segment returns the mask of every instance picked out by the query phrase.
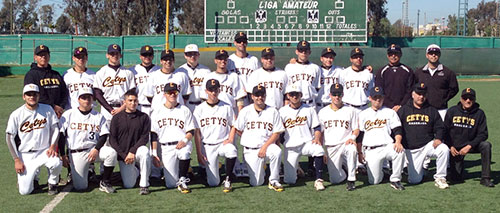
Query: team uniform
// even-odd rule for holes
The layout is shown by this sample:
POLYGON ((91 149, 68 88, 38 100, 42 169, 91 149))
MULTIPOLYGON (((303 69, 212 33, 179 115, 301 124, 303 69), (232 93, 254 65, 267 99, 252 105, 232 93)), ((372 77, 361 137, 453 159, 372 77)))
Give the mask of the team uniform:
MULTIPOLYGON (((249 90, 254 87, 248 87, 247 85, 249 76, 256 70, 262 67, 261 66, 261 65, 258 58, 249 54, 248 53, 246 57, 242 58, 241 58, 234 53, 229 56, 228 61, 227 68, 229 72, 233 72, 237 73, 239 78, 241 81, 243 85, 242 87, 246 89, 244 90, 249 90)), ((250 91, 245 91, 248 92, 252 92, 250 91)))
MULTIPOLYGON (((218 97, 220 100, 225 102, 232 106, 237 114, 237 109, 236 100, 246 97, 246 93, 242 82, 236 73, 232 72, 229 72, 225 74, 221 73, 213 72, 208 74, 205 78, 203 84, 204 87, 209 79, 215 79, 219 81, 221 86, 220 89, 220 93, 218 97)), ((207 99, 207 94, 202 92, 201 99, 207 99)))
POLYGON ((340 75, 344 68, 337 66, 333 65, 329 68, 321 67, 320 87, 316 100, 316 108, 318 112, 324 107, 329 105, 330 103, 331 105, 331 100, 329 96, 330 94, 330 87, 334 84, 339 82, 340 75))
POLYGON ((326 147, 328 154, 328 160, 327 165, 331 184, 332 183, 339 183, 343 181, 347 178, 348 181, 356 181, 356 172, 357 152, 356 145, 351 144, 347 145, 344 143, 351 138, 352 131, 359 129, 358 120, 358 115, 352 107, 344 106, 338 110, 334 110, 329 106, 325 106, 318 114, 324 136, 324 146, 326 147), (342 168, 344 161, 347 165, 347 174, 342 168))
POLYGON ((302 64, 298 62, 294 64, 289 64, 285 66, 285 71, 288 77, 288 84, 293 84, 300 85, 302 93, 302 101, 312 106, 316 106, 314 102, 317 97, 317 89, 321 88, 320 80, 321 78, 321 70, 319 66, 313 63, 309 62, 302 64))
POLYGON ((134 66, 129 69, 134 73, 135 77, 136 90, 138 95, 138 101, 139 105, 138 110, 139 110, 149 115, 151 114, 151 104, 147 98, 146 94, 148 89, 148 80, 151 73, 158 71, 162 68, 161 67, 156 65, 150 65, 153 67, 145 67, 141 64, 138 64, 134 66))
POLYGON ((201 100, 202 94, 204 94, 205 93, 204 88, 203 82, 204 82, 206 76, 211 72, 209 68, 205 65, 199 64, 195 67, 191 67, 186 63, 182 65, 176 70, 179 71, 184 72, 189 78, 189 82, 191 89, 192 93, 189 98, 188 102, 186 105, 192 112, 194 111, 196 106, 202 103, 202 98, 201 100))
POLYGON ((342 71, 340 76, 339 81, 343 86, 344 90, 343 102, 347 105, 354 107, 358 113, 367 108, 369 100, 368 101, 369 92, 374 86, 374 76, 369 70, 365 69, 358 72, 353 70, 351 66, 342 71))
POLYGON ((88 88, 92 89, 94 80, 95 72, 90 69, 86 69, 84 73, 79 73, 74 70, 72 67, 63 73, 63 78, 69 93, 68 99, 66 107, 66 110, 79 107, 78 96, 80 89, 84 88, 88 88))
POLYGON ((160 70, 150 73, 148 80, 148 85, 144 93, 146 97, 152 97, 152 108, 153 112, 156 108, 161 108, 166 99, 163 95, 163 89, 167 83, 175 83, 180 88, 178 88, 180 92, 177 98, 177 103, 184 104, 183 96, 189 95, 192 93, 191 88, 189 82, 189 77, 183 72, 176 70, 168 74, 164 73, 160 70))
POLYGON ((389 108, 392 108, 397 105, 402 106, 406 104, 411 97, 412 88, 414 84, 414 73, 412 69, 407 66, 403 64, 395 65, 387 64, 379 70, 375 72, 375 86, 381 87, 385 92, 384 101, 383 105, 389 108))
POLYGON ((252 73, 248 79, 248 88, 253 88, 258 85, 260 85, 266 88, 266 102, 265 100, 266 105, 274 107, 280 109, 283 105, 285 88, 287 87, 288 82, 288 78, 286 73, 283 69, 275 68, 269 71, 262 68, 259 68, 252 73))

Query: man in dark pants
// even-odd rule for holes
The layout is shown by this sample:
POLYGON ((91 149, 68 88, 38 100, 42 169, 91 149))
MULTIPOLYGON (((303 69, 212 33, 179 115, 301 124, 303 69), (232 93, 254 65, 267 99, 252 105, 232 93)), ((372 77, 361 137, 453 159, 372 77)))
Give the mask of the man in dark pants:
POLYGON ((494 185, 489 178, 491 178, 490 174, 491 170, 490 166, 491 162, 491 143, 487 141, 488 133, 486 118, 484 111, 478 107, 481 107, 476 101, 476 94, 474 90, 470 88, 465 88, 462 93, 459 103, 448 110, 445 119, 445 125, 448 131, 446 142, 450 148, 451 155, 450 158, 450 179, 457 182, 463 182, 464 162, 465 156, 470 153, 481 153, 482 171, 480 184, 481 184, 487 187, 494 187, 494 185))

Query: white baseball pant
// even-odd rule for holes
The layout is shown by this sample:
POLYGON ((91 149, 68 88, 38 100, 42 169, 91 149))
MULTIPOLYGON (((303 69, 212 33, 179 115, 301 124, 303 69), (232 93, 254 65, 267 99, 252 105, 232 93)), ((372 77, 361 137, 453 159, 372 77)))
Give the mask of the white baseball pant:
POLYGON ((348 181, 356 181, 356 176, 357 150, 356 145, 351 144, 347 145, 344 143, 333 146, 327 146, 328 157, 328 161, 327 163, 330 181, 330 182, 335 184, 343 182, 347 178, 348 181), (342 168, 343 162, 347 162, 347 174, 342 168))
POLYGON ((394 149, 394 144, 391 143, 380 147, 376 148, 363 147, 364 150, 365 160, 367 164, 368 179, 370 184, 379 184, 383 179, 383 169, 382 171, 384 160, 392 161, 392 174, 390 177, 390 181, 393 182, 401 181, 402 171, 404 160, 404 152, 397 153, 394 149))
POLYGON ((279 175, 281 156, 281 150, 279 146, 273 143, 273 144, 269 145, 266 151, 266 155, 264 158, 260 158, 258 155, 260 148, 255 149, 251 148, 244 148, 244 153, 245 162, 248 168, 249 176, 249 181, 251 186, 258 186, 263 184, 265 175, 264 165, 267 159, 271 162, 269 167, 270 171, 269 182, 271 183, 275 182, 279 182, 279 175))
POLYGON ((322 146, 317 144, 314 144, 310 141, 296 147, 285 147, 284 150, 285 151, 284 155, 285 159, 284 164, 284 182, 288 184, 295 184, 297 179, 297 171, 299 159, 301 155, 305 155, 313 157, 320 157, 324 155, 324 150, 322 146))
POLYGON ((137 178, 140 175, 139 187, 149 187, 149 179, 151 164, 151 158, 149 148, 145 146, 140 146, 137 150, 135 154, 135 161, 131 164, 127 164, 123 161, 119 161, 120 171, 124 187, 125 188, 131 188, 135 186, 137 178), (138 164, 139 168, 136 167, 138 164))
POLYGON ((165 183, 167 188, 172 188, 176 187, 179 179, 179 160, 189 160, 191 155, 192 149, 192 141, 187 141, 186 146, 180 149, 176 149, 177 144, 173 145, 161 145, 161 159, 163 166, 163 170, 165 179, 165 183))
POLYGON ((57 157, 48 157, 46 153, 48 149, 43 150, 33 152, 20 152, 19 158, 25 164, 25 169, 23 173, 17 174, 18 182, 18 187, 20 195, 26 195, 31 193, 34 189, 33 181, 35 177, 37 170, 42 166, 48 167, 48 184, 58 184, 59 180, 59 176, 62 169, 62 161, 57 157))
MULTIPOLYGON (((79 190, 83 190, 87 189, 88 185, 88 176, 89 166, 91 162, 88 161, 88 156, 92 148, 91 148, 81 152, 70 153, 69 157, 70 161, 72 180, 74 189, 79 190)), ((98 158, 96 158, 94 162, 101 162, 107 167, 112 167, 116 165, 118 161, 117 160, 117 153, 114 149, 109 146, 104 146, 100 149, 98 158)))
POLYGON ((237 158, 237 150, 235 145, 231 143, 227 144, 219 143, 217 144, 204 144, 202 150, 203 154, 206 156, 208 165, 205 168, 207 176, 207 181, 209 186, 218 186, 220 182, 220 179, 218 163, 218 157, 233 158, 237 158))
POLYGON ((450 152, 448 147, 446 144, 442 143, 435 148, 433 146, 433 140, 422 147, 417 149, 409 149, 405 150, 406 156, 408 160, 408 182, 411 184, 416 184, 421 182, 424 176, 423 165, 425 157, 436 157, 436 174, 434 175, 434 179, 442 178, 446 178, 447 172, 447 165, 449 161, 449 156, 450 152))

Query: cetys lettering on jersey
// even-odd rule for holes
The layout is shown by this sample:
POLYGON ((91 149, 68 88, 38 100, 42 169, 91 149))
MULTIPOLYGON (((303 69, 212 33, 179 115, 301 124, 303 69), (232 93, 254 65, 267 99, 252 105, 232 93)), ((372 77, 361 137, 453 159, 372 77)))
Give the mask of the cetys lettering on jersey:
POLYGON ((233 93, 234 95, 233 90, 234 89, 230 86, 224 85, 222 85, 220 86, 221 92, 227 93, 232 96, 234 96, 233 93))
POLYGON ((183 129, 184 128, 185 122, 179 119, 173 118, 164 118, 162 119, 157 121, 159 128, 161 128, 167 126, 175 126, 181 129, 183 129))
POLYGON ((296 126, 301 126, 306 124, 307 118, 306 116, 300 117, 302 116, 298 116, 294 119, 288 118, 284 123, 284 127, 287 128, 292 128, 296 126))
POLYGON ((110 77, 105 78, 103 82, 103 87, 112 87, 116 85, 121 85, 126 82, 126 78, 125 77, 115 76, 114 78, 110 77))
POLYGON ((269 81, 265 82, 262 82, 257 85, 262 86, 267 89, 272 88, 278 88, 279 90, 283 90, 283 83, 278 81, 269 81))
POLYGON ((342 128, 349 129, 350 127, 350 122, 345 120, 328 120, 323 122, 325 129, 340 127, 342 128))
POLYGON ((190 85, 191 87, 196 86, 202 86, 202 82, 204 81, 204 78, 200 78, 196 77, 192 80, 190 80, 190 85))
POLYGON ((256 129, 264 129, 270 131, 274 130, 273 129, 273 124, 271 123, 259 121, 250 121, 245 123, 247 124, 245 125, 247 130, 256 129))
POLYGON ((307 73, 303 73, 301 74, 296 74, 291 76, 291 78, 292 84, 302 80, 307 81, 311 83, 314 81, 315 77, 313 75, 305 74, 307 73))
POLYGON ((412 122, 416 121, 425 122, 429 122, 429 117, 428 115, 420 114, 411 114, 406 117, 406 122, 412 122))
POLYGON ((366 89, 368 89, 369 82, 367 82, 359 80, 353 80, 345 82, 346 88, 346 89, 355 88, 361 88, 359 87, 366 89))
POLYGON ((40 86, 55 85, 60 85, 60 83, 59 79, 55 78, 43 78, 45 79, 40 79, 40 86))
POLYGON ((335 77, 321 77, 320 81, 322 85, 323 84, 328 84, 326 85, 337 83, 339 82, 339 79, 335 77))
POLYGON ((24 133, 28 133, 34 130, 38 129, 42 129, 44 128, 46 123, 47 123, 47 119, 45 118, 41 119, 35 119, 33 122, 27 121, 23 123, 22 124, 20 127, 20 131, 24 133))
POLYGON ((245 68, 236 68, 235 71, 240 74, 243 75, 249 76, 254 70, 253 69, 245 68))
POLYGON ((368 131, 372 129, 379 128, 383 128, 387 122, 387 119, 377 119, 373 121, 369 120, 367 120, 364 125, 365 131, 368 131))
POLYGON ((83 123, 76 123, 72 122, 74 123, 70 123, 70 129, 74 130, 85 131, 96 132, 100 132, 101 126, 99 125, 83 123))
POLYGON ((227 119, 218 117, 212 117, 210 118, 204 118, 200 120, 200 125, 202 128, 206 126, 215 125, 222 125, 223 127, 227 127, 228 121, 227 119))
POLYGON ((474 126, 475 124, 475 119, 467 117, 461 116, 454 116, 453 118, 453 122, 454 124, 458 124, 474 126))
POLYGON ((69 84, 68 86, 70 93, 77 92, 78 92, 80 88, 92 88, 92 83, 75 83, 73 84, 69 84))
POLYGON ((136 75, 135 80, 136 85, 139 84, 147 83, 147 80, 149 76, 141 76, 137 77, 136 75))

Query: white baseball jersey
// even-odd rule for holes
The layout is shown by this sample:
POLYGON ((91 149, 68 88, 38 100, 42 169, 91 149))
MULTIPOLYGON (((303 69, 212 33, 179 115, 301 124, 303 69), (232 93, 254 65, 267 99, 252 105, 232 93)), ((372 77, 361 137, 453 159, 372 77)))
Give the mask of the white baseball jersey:
POLYGON ((100 135, 101 136, 109 133, 109 128, 103 115, 93 109, 89 114, 85 115, 77 108, 73 108, 63 113, 59 123, 60 132, 66 132, 67 140, 67 145, 69 149, 73 150, 84 149, 88 149, 94 147, 97 143, 100 135))
POLYGON ((6 129, 6 133, 13 135, 17 135, 21 141, 17 151, 21 152, 25 152, 37 150, 43 150, 49 148, 51 142, 52 130, 57 127, 59 121, 54 111, 50 105, 42 104, 38 104, 38 107, 34 110, 28 109, 25 104, 11 113, 6 129))
MULTIPOLYGON (((236 100, 243 98, 247 95, 244 89, 243 84, 236 73, 232 72, 225 74, 218 73, 214 71, 208 74, 204 79, 203 86, 206 87, 206 84, 209 79, 214 79, 218 80, 221 86, 220 91, 218 98, 223 101, 229 104, 234 108, 236 108, 236 100)), ((203 99, 207 99, 207 94, 203 92, 201 96, 203 99)))
POLYGON ((289 147, 295 147, 300 146, 304 144, 313 140, 313 134, 312 129, 320 125, 317 113, 316 114, 315 108, 305 104, 302 104, 298 109, 294 109, 289 105, 282 107, 279 111, 280 116, 285 128, 285 141, 284 146, 288 148, 289 147))
POLYGON ((151 73, 148 79, 148 86, 144 93, 146 97, 153 97, 152 104, 151 104, 153 109, 160 108, 159 105, 162 107, 166 100, 164 96, 164 88, 167 83, 176 83, 180 92, 177 98, 177 102, 184 105, 184 101, 182 96, 191 94, 191 88, 189 85, 189 79, 187 75, 183 72, 175 71, 169 74, 165 73, 159 70, 151 73))
POLYGON ((354 130, 359 129, 358 118, 358 114, 352 107, 344 106, 337 110, 333 110, 330 105, 323 107, 319 112, 318 115, 324 135, 324 145, 328 146, 332 146, 344 143, 347 141, 354 130))
POLYGON ((315 100, 317 95, 317 88, 321 88, 320 82, 321 72, 320 67, 313 63, 309 62, 308 64, 302 64, 298 63, 286 65, 285 70, 288 77, 288 84, 296 84, 301 86, 302 96, 302 101, 308 101, 315 100))
POLYGON ((365 146, 374 146, 388 144, 393 143, 394 140, 391 136, 392 129, 402 126, 400 120, 396 112, 390 108, 384 107, 376 111, 370 107, 361 112, 359 115, 359 119, 360 131, 364 131, 363 144, 365 146))
POLYGON ((187 132, 195 129, 195 123, 191 111, 184 105, 178 104, 175 108, 170 109, 162 105, 154 110, 151 116, 151 131, 157 134, 159 143, 176 142, 181 140, 185 138, 187 132))
POLYGON ((197 125, 201 132, 201 139, 203 143, 212 144, 217 144, 222 142, 227 139, 231 129, 235 122, 235 115, 232 107, 228 104, 219 100, 219 103, 211 107, 206 101, 196 107, 193 114, 197 125))
POLYGON ((236 72, 241 80, 243 84, 243 88, 245 88, 246 92, 251 92, 252 88, 247 87, 248 79, 248 78, 253 72, 261 67, 261 65, 258 58, 249 54, 247 54, 247 56, 243 58, 238 57, 234 52, 233 54, 229 55, 227 68, 229 72, 236 72))
POLYGON ((134 66, 129 68, 134 74, 135 76, 135 82, 137 90, 138 98, 138 103, 142 105, 148 105, 152 104, 147 100, 147 98, 145 94, 148 86, 148 79, 150 75, 150 73, 152 73, 161 69, 161 67, 156 65, 152 67, 148 72, 145 67, 140 64, 138 64, 134 66))
POLYGON ((331 103, 330 94, 330 86, 336 83, 339 83, 340 73, 344 71, 342 67, 333 65, 330 69, 326 69, 322 67, 321 68, 321 74, 320 81, 321 87, 319 91, 318 92, 318 96, 316 100, 316 103, 331 103))
POLYGON ((357 72, 352 69, 352 67, 348 67, 342 71, 339 79, 341 84, 343 85, 343 90, 344 94, 343 99, 344 102, 352 105, 361 106, 367 104, 369 101, 368 96, 369 98, 369 92, 372 87, 374 87, 374 75, 370 71, 366 69, 362 71, 357 72))
POLYGON ((260 85, 266 88, 266 102, 265 100, 266 105, 274 107, 278 109, 282 107, 284 103, 283 104, 285 90, 287 86, 288 82, 288 78, 285 71, 281 69, 276 67, 274 71, 267 71, 262 68, 256 70, 249 76, 247 84, 249 90, 253 89, 255 86, 260 85))
POLYGON ((92 70, 88 69, 87 68, 85 72, 81 73, 76 72, 72 67, 64 72, 63 74, 63 78, 67 88, 69 96, 68 97, 68 103, 70 103, 66 105, 66 109, 76 108, 79 106, 78 99, 79 89, 82 88, 91 88, 92 90, 94 79, 94 77, 96 73, 92 70))
POLYGON ((205 93, 205 88, 203 84, 202 84, 204 81, 206 76, 211 72, 209 68, 204 65, 200 64, 199 64, 194 68, 192 68, 186 63, 175 70, 183 72, 187 74, 190 80, 189 80, 192 93, 190 96, 188 101, 193 102, 200 102, 201 100, 201 95, 205 93))
POLYGON ((285 131, 278 111, 275 107, 266 106, 264 110, 260 112, 257 112, 253 104, 251 104, 242 109, 239 114, 236 123, 236 129, 243 132, 241 136, 240 144, 243 146, 253 148, 259 148, 263 146, 273 133, 280 133, 285 131))
POLYGON ((102 90, 104 94, 103 96, 109 104, 120 104, 124 99, 124 95, 127 91, 136 87, 134 73, 122 66, 115 71, 115 70, 109 67, 109 65, 105 65, 97 72, 94 78, 94 82, 93 87, 98 88, 102 90))

